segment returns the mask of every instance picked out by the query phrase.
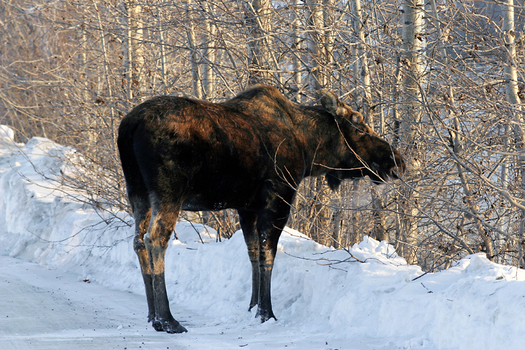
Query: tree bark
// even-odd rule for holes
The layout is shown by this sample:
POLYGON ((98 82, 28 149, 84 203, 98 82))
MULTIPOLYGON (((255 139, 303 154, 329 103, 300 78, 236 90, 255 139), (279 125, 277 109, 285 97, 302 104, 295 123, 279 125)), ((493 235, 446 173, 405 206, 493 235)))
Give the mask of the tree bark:
POLYGON ((403 215, 402 222, 404 246, 401 253, 410 265, 417 262, 417 249, 418 223, 417 219, 418 209, 418 204, 416 183, 411 181, 417 176, 420 170, 419 161, 419 156, 416 143, 422 115, 421 96, 420 90, 422 83, 422 59, 423 39, 423 0, 403 0, 403 24, 402 28, 403 54, 401 60, 404 75, 402 80, 404 105, 403 118, 400 122, 399 137, 404 152, 407 165, 407 172, 405 176, 405 181, 412 186, 403 186, 404 197, 402 208, 403 215))
POLYGON ((260 83, 271 83, 272 79, 271 68, 272 54, 270 50, 272 46, 270 34, 271 32, 271 22, 272 4, 271 0, 253 0, 245 2, 246 20, 250 35, 248 43, 249 53, 248 72, 249 70, 248 85, 252 85, 260 83))
POLYGON ((193 95, 198 99, 203 99, 202 86, 202 80, 199 62, 200 57, 198 49, 196 43, 196 37, 194 21, 193 14, 193 0, 186 0, 186 17, 187 39, 190 52, 190 60, 192 76, 192 81, 193 95))
POLYGON ((161 75, 163 88, 163 92, 166 96, 168 93, 168 78, 167 67, 165 46, 164 31, 163 24, 160 19, 159 9, 157 7, 158 32, 159 30, 159 43, 158 43, 160 51, 161 71, 161 75))
POLYGON ((301 91, 303 88, 303 80, 302 71, 303 67, 301 54, 302 55, 302 29, 301 17, 299 14, 299 8, 302 4, 302 0, 294 0, 294 8, 295 6, 294 15, 293 26, 292 30, 294 34, 293 39, 293 48, 295 53, 293 57, 294 73, 294 78, 297 91, 295 97, 296 102, 301 103, 302 101, 302 95, 301 91))
POLYGON ((141 75, 141 71, 144 65, 143 40, 143 29, 141 21, 142 11, 142 5, 139 4, 138 0, 124 0, 124 7, 126 11, 126 16, 125 20, 126 24, 126 37, 123 62, 124 68, 124 80, 127 96, 130 101, 134 98, 138 97, 139 93, 142 88, 141 75))
POLYGON ((313 96, 316 96, 321 89, 326 86, 325 75, 323 72, 324 67, 323 63, 325 54, 323 45, 324 41, 321 29, 323 26, 323 14, 321 4, 321 0, 306 0, 305 3, 307 6, 308 11, 307 18, 307 26, 308 38, 307 42, 308 48, 308 68, 309 72, 308 81, 309 89, 313 96))
POLYGON ((356 44, 354 50, 355 54, 354 75, 359 81, 361 85, 363 113, 366 121, 371 128, 374 129, 374 120, 371 108, 372 99, 372 95, 370 81, 370 74, 368 64, 368 58, 366 50, 365 34, 365 30, 362 12, 361 0, 353 0, 350 2, 351 8, 351 12, 353 16, 353 25, 355 34, 358 39, 357 46, 356 44))
POLYGON ((209 100, 213 98, 214 86, 214 75, 213 69, 216 59, 215 39, 216 33, 216 27, 212 20, 211 15, 214 6, 208 2, 203 2, 203 12, 205 16, 204 20, 206 33, 205 34, 206 39, 204 52, 203 73, 203 82, 204 98, 209 100))
MULTIPOLYGON (((517 69, 518 63, 516 49, 515 14, 515 9, 514 0, 504 0, 502 5, 504 18, 502 28, 504 37, 507 61, 504 70, 505 88, 507 100, 510 105, 509 109, 515 121, 513 128, 517 154, 517 162, 516 166, 521 179, 521 183, 517 185, 521 188, 522 196, 525 191, 525 133, 522 127, 524 122, 522 111, 521 100, 519 94, 517 69)), ((525 210, 521 208, 520 212, 521 218, 521 222, 519 226, 519 236, 521 240, 519 245, 518 262, 519 266, 525 266, 525 210)))

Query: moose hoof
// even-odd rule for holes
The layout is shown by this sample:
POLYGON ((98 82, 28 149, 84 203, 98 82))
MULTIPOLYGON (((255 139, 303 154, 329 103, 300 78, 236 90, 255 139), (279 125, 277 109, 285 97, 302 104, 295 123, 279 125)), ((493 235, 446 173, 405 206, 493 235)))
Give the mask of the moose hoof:
POLYGON ((272 311, 268 312, 264 312, 260 310, 259 309, 256 315, 256 318, 260 318, 262 324, 272 318, 276 321, 278 321, 277 320, 272 311))
POLYGON ((152 323, 152 325, 155 330, 161 332, 159 331, 164 331, 162 324, 160 321, 153 320, 152 323))
POLYGON ((273 320, 277 321, 276 317, 272 315, 273 316, 265 317, 261 317, 261 323, 263 323, 271 319, 275 319, 273 320))
POLYGON ((170 319, 172 320, 156 320, 151 323, 156 331, 164 331, 168 333, 183 333, 187 332, 187 329, 180 324, 179 322, 174 319, 170 319))
POLYGON ((170 325, 164 325, 164 330, 168 333, 186 333, 187 331, 187 329, 181 325, 180 324, 179 322, 176 322, 176 325, 168 324, 170 325))

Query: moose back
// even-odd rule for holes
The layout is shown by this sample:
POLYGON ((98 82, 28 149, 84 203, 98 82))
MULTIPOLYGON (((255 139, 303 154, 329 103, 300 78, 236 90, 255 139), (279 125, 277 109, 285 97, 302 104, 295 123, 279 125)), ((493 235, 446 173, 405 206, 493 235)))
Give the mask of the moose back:
POLYGON ((156 330, 179 334, 187 330, 171 315, 164 277, 164 257, 169 240, 181 210, 199 211, 232 208, 237 210, 252 266, 252 294, 249 308, 257 307, 257 315, 262 322, 275 317, 271 305, 271 275, 279 237, 289 217, 290 207, 300 182, 307 176, 325 175, 330 188, 335 191, 343 179, 369 176, 374 182, 381 183, 397 177, 404 169, 403 158, 387 142, 376 135, 363 121, 362 116, 343 103, 331 92, 324 92, 319 106, 305 106, 292 103, 275 88, 268 86, 256 86, 225 102, 216 104, 188 98, 168 96, 157 97, 140 104, 124 117, 119 128, 118 145, 129 198, 135 222, 134 248, 138 256, 145 285, 149 311, 148 319, 156 330))

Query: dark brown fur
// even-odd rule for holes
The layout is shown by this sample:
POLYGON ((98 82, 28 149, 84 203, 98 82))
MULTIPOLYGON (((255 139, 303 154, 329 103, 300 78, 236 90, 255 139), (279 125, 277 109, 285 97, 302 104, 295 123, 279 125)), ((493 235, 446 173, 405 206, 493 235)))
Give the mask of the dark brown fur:
POLYGON ((368 176, 378 183, 396 177, 396 171, 404 171, 404 164, 400 155, 363 123, 362 116, 341 102, 330 91, 324 94, 321 106, 308 107, 295 104, 286 99, 277 89, 267 86, 257 86, 224 103, 216 104, 173 96, 156 97, 137 106, 122 121, 119 131, 118 144, 129 197, 136 224, 135 250, 138 255, 145 284, 149 310, 148 318, 156 329, 172 333, 187 331, 172 316, 169 308, 164 277, 164 256, 168 242, 181 210, 217 210, 227 208, 237 209, 252 265, 252 295, 250 307, 258 306, 258 315, 263 322, 274 317, 271 305, 270 288, 271 273, 279 236, 287 221, 297 187, 304 177, 325 174, 331 188, 335 190, 343 179, 368 176))

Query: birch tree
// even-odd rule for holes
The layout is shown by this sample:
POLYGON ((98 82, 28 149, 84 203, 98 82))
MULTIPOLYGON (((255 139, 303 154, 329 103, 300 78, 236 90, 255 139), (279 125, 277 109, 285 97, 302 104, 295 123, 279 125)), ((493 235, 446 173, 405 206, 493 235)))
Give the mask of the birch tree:
POLYGON ((216 47, 215 37, 217 33, 216 26, 213 20, 213 3, 206 1, 201 5, 204 18, 203 18, 205 25, 205 39, 203 57, 204 60, 203 65, 203 84, 204 98, 209 99, 213 98, 214 88, 214 66, 216 63, 216 47))
POLYGON ((123 61, 124 79, 123 84, 126 88, 127 97, 131 101, 138 96, 143 84, 141 76, 141 72, 144 66, 143 40, 142 11, 142 6, 138 0, 125 0, 123 6, 125 10, 125 20, 126 39, 124 42, 124 57, 123 61))
MULTIPOLYGON (((521 179, 520 188, 521 186, 521 203, 524 203, 525 195, 525 136, 523 112, 519 92, 517 66, 519 65, 517 57, 516 46, 515 11, 514 0, 505 0, 502 5, 504 14, 502 30, 506 56, 506 62, 504 70, 505 89, 507 100, 510 105, 509 111, 514 121, 513 126, 514 141, 516 145, 517 154, 516 159, 516 168, 518 169, 521 179)), ((519 233, 518 240, 522 242, 519 245, 518 264, 525 267, 525 256, 524 252, 525 246, 525 207, 520 209, 521 222, 519 226, 519 233)))
POLYGON ((403 227, 402 231, 404 244, 400 245, 401 253, 409 263, 414 263, 416 259, 415 247, 417 246, 418 224, 416 219, 418 214, 415 183, 409 180, 416 178, 419 171, 418 166, 420 154, 418 154, 417 143, 422 116, 421 101, 421 90, 423 75, 423 57, 422 53, 423 45, 423 0, 403 0, 403 24, 402 29, 403 51, 400 62, 403 68, 403 116, 400 122, 399 138, 401 142, 408 166, 407 182, 412 188, 407 187, 403 188, 405 198, 402 202, 403 208, 401 208, 403 213, 402 220, 403 227))
POLYGON ((323 72, 325 65, 325 53, 323 44, 325 40, 324 40, 322 28, 324 27, 324 20, 321 0, 308 0, 304 2, 307 6, 307 28, 308 38, 307 42, 308 48, 308 67, 309 73, 308 80, 309 88, 313 96, 316 96, 319 91, 327 85, 326 76, 323 72))
POLYGON ((271 33, 271 24, 272 0, 250 0, 245 2, 246 20, 246 24, 249 32, 248 47, 248 85, 253 85, 259 83, 270 83, 272 80, 271 68, 272 56, 271 50, 272 46, 271 33))
POLYGON ((199 63, 200 59, 200 54, 197 45, 197 39, 195 27, 194 16, 193 0, 186 0, 186 20, 187 40, 189 49, 191 66, 192 81, 193 95, 198 99, 203 99, 203 94, 202 83, 201 68, 199 63))
POLYGON ((370 73, 368 63, 368 53, 366 52, 365 31, 365 26, 362 11, 361 0, 353 0, 349 2, 354 26, 353 27, 357 40, 357 42, 354 48, 354 76, 357 77, 360 82, 360 88, 362 92, 362 109, 366 122, 370 124, 373 129, 374 126, 374 120, 371 109, 372 101, 372 94, 370 80, 370 73))

